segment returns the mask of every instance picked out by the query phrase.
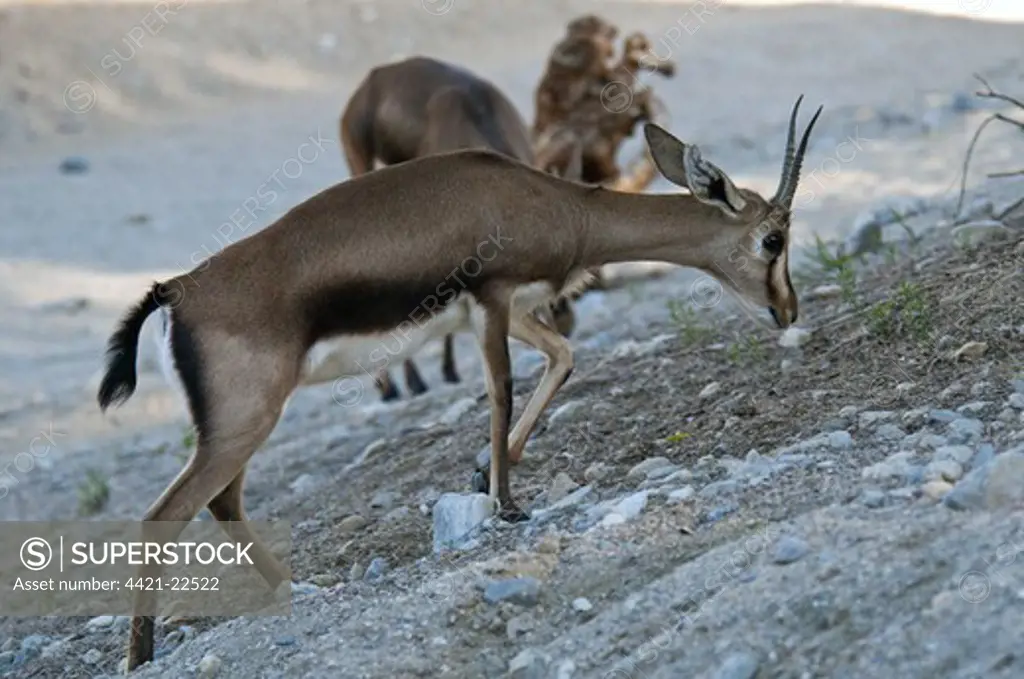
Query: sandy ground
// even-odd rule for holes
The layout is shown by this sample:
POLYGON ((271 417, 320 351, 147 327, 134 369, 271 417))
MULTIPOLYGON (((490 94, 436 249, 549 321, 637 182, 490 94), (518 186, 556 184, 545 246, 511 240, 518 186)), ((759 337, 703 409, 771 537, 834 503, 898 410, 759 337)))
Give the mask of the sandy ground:
MULTIPOLYGON (((139 390, 127 407, 101 418, 93 399, 103 346, 115 320, 154 278, 178 273, 212 252, 264 226, 299 201, 347 175, 337 144, 337 117, 348 94, 370 66, 420 52, 465 64, 503 87, 529 118, 532 91, 548 51, 570 17, 597 10, 627 30, 644 30, 681 65, 675 79, 654 84, 671 109, 673 132, 697 143, 739 183, 768 192, 774 190, 787 114, 797 94, 805 93, 806 107, 827 106, 804 168, 805 195, 794 227, 799 243, 848 237, 862 212, 884 200, 955 195, 963 150, 986 111, 958 103, 976 90, 975 72, 1007 92, 1024 92, 1019 9, 1012 3, 967 0, 928 3, 928 11, 909 10, 894 3, 816 3, 724 2, 696 8, 686 3, 553 1, 532 3, 396 0, 280 2, 0 2, 0 463, 9 465, 40 431, 58 431, 57 445, 36 469, 21 473, 0 509, 3 519, 63 516, 75 505, 74 491, 84 469, 101 466, 111 475, 111 516, 138 516, 182 462, 171 454, 151 462, 145 456, 178 445, 186 419, 157 374, 149 341, 143 347, 139 390), (276 196, 244 231, 224 224, 268 183, 276 196), (72 176, 57 169, 67 156, 86 159, 89 171, 72 176)), ((296 439, 294 427, 274 439, 300 452, 307 445, 338 447, 335 473, 381 430, 400 437, 408 417, 431 404, 379 407, 370 391, 357 408, 337 408, 327 388, 298 394, 289 410, 310 436, 296 439)), ((670 301, 686 297, 687 273, 593 300, 581 306, 579 344, 599 351, 606 336, 624 337, 670 318, 670 301)), ((992 172, 1020 168, 1024 145, 1018 132, 992 126, 979 146, 970 185, 992 172)), ((459 361, 471 384, 437 390, 442 403, 478 393, 480 387, 471 342, 461 339, 459 361)), ((273 484, 253 481, 256 511, 266 511, 274 496, 273 484)), ((279 453, 273 483, 290 483, 279 453)), ((426 361, 424 375, 437 382, 436 361, 426 361)))

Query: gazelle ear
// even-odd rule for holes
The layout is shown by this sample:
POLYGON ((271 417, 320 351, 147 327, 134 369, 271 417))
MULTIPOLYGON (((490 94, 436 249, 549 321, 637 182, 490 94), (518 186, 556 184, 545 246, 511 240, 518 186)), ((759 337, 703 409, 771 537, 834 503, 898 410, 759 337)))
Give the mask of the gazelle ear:
POLYGON ((659 170, 668 180, 677 185, 686 188, 700 201, 715 206, 733 216, 738 216, 746 206, 746 201, 726 174, 718 167, 702 158, 699 148, 694 145, 684 143, 656 124, 648 123, 643 129, 654 161, 659 170))

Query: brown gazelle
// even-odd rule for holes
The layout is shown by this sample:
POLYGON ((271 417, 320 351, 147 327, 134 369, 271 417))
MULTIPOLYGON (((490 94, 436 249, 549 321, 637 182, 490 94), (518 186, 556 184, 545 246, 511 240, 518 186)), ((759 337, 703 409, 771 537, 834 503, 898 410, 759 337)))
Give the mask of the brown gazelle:
MULTIPOLYGON (((340 118, 340 135, 343 151, 353 177, 372 171, 376 161, 390 165, 441 152, 475 148, 491 150, 536 166, 527 125, 511 102, 496 86, 463 68, 428 57, 414 57, 373 68, 353 93, 340 118)), ((568 337, 575 323, 570 300, 563 298, 540 311, 549 323, 568 337)), ((442 375, 446 382, 459 383, 454 356, 454 330, 444 336, 442 375)), ((411 356, 403 363, 406 385, 413 396, 428 390, 411 356)), ((400 397, 386 367, 376 380, 384 401, 400 397)), ((571 160, 553 170, 568 178, 579 179, 582 159, 571 160)), ((462 315, 466 327, 458 329, 468 330, 468 307, 462 315)), ((435 228, 433 224, 424 224, 424 228, 435 228)))
MULTIPOLYGON (((573 284, 586 269, 613 262, 662 261, 707 271, 749 304, 769 311, 780 329, 796 321, 798 306, 787 266, 790 212, 809 136, 821 107, 796 145, 794 130, 800 99, 792 112, 780 185, 771 200, 735 185, 718 167, 703 159, 697 147, 684 143, 653 123, 645 126, 645 137, 659 171, 690 194, 625 194, 561 179, 491 151, 468 150, 432 155, 390 166, 328 188, 295 207, 265 229, 231 245, 193 271, 158 283, 126 314, 109 340, 107 365, 97 398, 102 409, 129 398, 135 389, 138 335, 148 315, 161 311, 169 370, 184 390, 197 432, 197 449, 180 474, 146 512, 144 522, 190 521, 204 504, 218 521, 235 521, 232 537, 248 532, 242 501, 243 474, 250 458, 274 428, 290 395, 311 371, 311 349, 328 342, 335 363, 323 375, 359 375, 385 343, 400 335, 403 340, 391 358, 406 357, 445 323, 445 309, 465 298, 484 361, 490 412, 489 494, 503 520, 528 519, 511 497, 509 464, 518 462, 535 423, 574 368, 569 342, 530 313, 573 284), (509 336, 542 351, 548 360, 545 372, 513 430, 509 336)), ((131 669, 153 658, 153 618, 140 613, 152 593, 137 593, 127 665, 131 669)), ((271 588, 283 581, 281 566, 257 540, 250 554, 271 588)), ((164 531, 162 540, 175 540, 174 531, 164 531)), ((160 575, 151 565, 144 575, 160 575)))

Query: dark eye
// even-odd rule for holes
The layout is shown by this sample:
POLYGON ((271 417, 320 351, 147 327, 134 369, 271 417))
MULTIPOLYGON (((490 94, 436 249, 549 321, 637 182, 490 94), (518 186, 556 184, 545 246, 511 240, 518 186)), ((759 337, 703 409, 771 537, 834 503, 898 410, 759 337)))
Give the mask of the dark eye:
POLYGON ((762 245, 765 252, 772 256, 776 256, 781 253, 784 243, 782 235, 776 232, 772 232, 765 236, 762 242, 762 245))

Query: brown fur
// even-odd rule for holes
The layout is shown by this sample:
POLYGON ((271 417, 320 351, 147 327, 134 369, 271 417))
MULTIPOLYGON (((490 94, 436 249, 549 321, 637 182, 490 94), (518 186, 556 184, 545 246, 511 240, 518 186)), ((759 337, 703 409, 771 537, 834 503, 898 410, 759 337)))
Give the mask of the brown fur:
MULTIPOLYGON (((336 184, 296 206, 267 228, 229 246, 196 269, 154 286, 149 296, 130 310, 109 341, 107 368, 98 393, 101 409, 132 396, 138 335, 145 318, 159 307, 170 320, 171 350, 197 427, 197 449, 185 468, 146 513, 145 522, 189 521, 206 505, 218 520, 237 519, 240 524, 225 525, 234 536, 250 537, 242 505, 243 474, 250 458, 272 431, 290 394, 302 381, 308 350, 318 341, 398 328, 429 300, 439 306, 442 286, 488 243, 488 259, 475 275, 460 277, 456 290, 472 298, 473 326, 484 355, 491 414, 491 450, 488 490, 506 520, 524 519, 510 492, 509 466, 518 462, 538 419, 573 370, 572 350, 566 339, 532 315, 530 306, 517 305, 523 286, 549 285, 549 298, 578 280, 581 271, 611 262, 653 260, 693 267, 713 275, 748 304, 768 308, 781 328, 797 318, 797 298, 789 280, 787 260, 790 205, 814 116, 794 153, 791 132, 781 189, 771 201, 734 185, 722 171, 657 125, 646 126, 646 139, 658 168, 671 181, 690 190, 688 194, 626 194, 559 179, 492 151, 468 150, 425 156, 336 184), (513 408, 508 341, 510 335, 547 355, 547 368, 514 428, 509 432, 513 408), (779 247, 767 252, 769 236, 779 247)), ((153 657, 152 591, 137 594, 127 664, 130 671, 153 657)), ((288 575, 257 540, 250 553, 265 580, 274 588, 288 575)), ((159 576, 159 565, 142 569, 143 577, 159 576)), ((161 540, 177 537, 166 530, 161 540)))
MULTIPOLYGON (((427 57, 414 57, 373 69, 354 92, 344 110, 340 122, 343 151, 353 177, 370 172, 376 160, 388 165, 435 153, 471 148, 490 149, 529 164, 535 162, 525 122, 505 95, 491 83, 462 68, 427 57)), ((453 336, 444 337, 442 374, 446 383, 460 382, 455 363, 453 336)), ((403 364, 406 384, 412 394, 424 393, 428 388, 410 357, 403 364)), ((386 401, 400 395, 386 368, 377 377, 377 386, 386 401)), ((570 332, 575 325, 571 306, 563 304, 555 308, 554 319, 559 327, 570 332)), ((578 176, 567 163, 551 170, 570 177, 578 176)))

